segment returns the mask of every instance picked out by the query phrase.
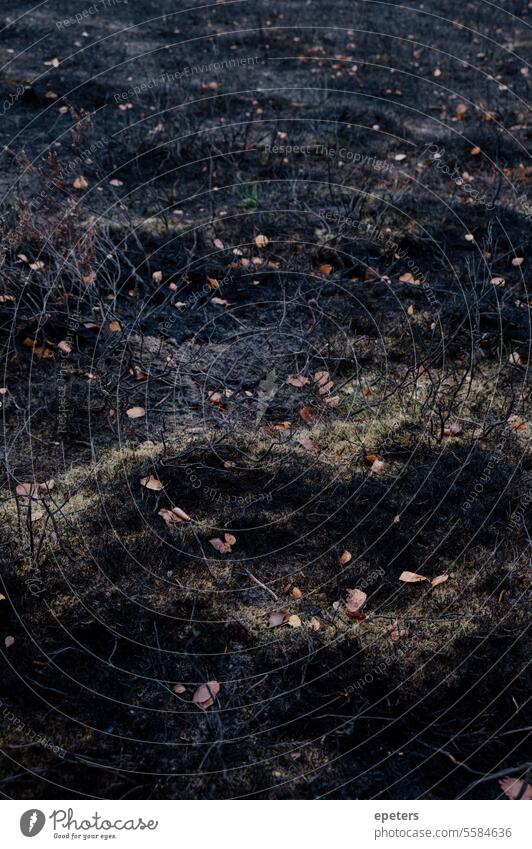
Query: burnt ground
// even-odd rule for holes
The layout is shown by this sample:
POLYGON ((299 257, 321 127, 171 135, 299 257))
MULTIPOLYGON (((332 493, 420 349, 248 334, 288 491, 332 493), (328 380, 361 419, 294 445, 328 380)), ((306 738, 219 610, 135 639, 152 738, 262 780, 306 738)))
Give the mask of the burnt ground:
POLYGON ((500 798, 498 777, 530 774, 530 404, 530 256, 528 3, 453 3, 310 2, 230 2, 205 7, 168 2, 117 2, 98 9, 68 0, 31 6, 3 1, 0 17, 2 189, 0 311, 2 444, 1 793, 11 798, 500 798), (219 682, 213 705, 203 710, 191 698, 204 682, 219 682), (348 615, 348 589, 367 594, 363 608, 348 615), (178 506, 191 520, 167 524, 159 512, 178 506), (229 534, 230 550, 219 552, 208 541, 229 534), (405 569, 428 578, 413 584, 399 580, 405 569), (152 474, 158 490, 140 484, 152 474))

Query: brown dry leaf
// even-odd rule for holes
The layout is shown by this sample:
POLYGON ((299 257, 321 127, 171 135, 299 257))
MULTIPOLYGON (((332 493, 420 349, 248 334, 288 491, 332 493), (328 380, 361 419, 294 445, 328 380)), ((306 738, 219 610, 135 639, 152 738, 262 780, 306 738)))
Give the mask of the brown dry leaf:
POLYGON ((155 476, 151 474, 147 476, 140 478, 140 482, 141 486, 153 491, 160 491, 163 489, 163 485, 160 480, 155 477, 155 476))
POLYGON ((468 109, 467 105, 463 103, 459 103, 456 108, 456 116, 459 120, 463 120, 464 119, 468 109))
POLYGON ((193 695, 192 702, 203 710, 205 710, 212 706, 216 697, 220 691, 220 684, 216 681, 210 681, 205 684, 200 685, 193 695))
POLYGON ((517 415, 513 415, 508 418, 508 423, 513 430, 520 431, 525 431, 527 428, 527 424, 521 419, 517 415))
POLYGON ((15 642, 15 640, 13 636, 6 636, 4 640, 5 647, 8 648, 12 646, 15 642))
POLYGON ((44 359, 54 358, 54 353, 52 349, 48 347, 44 346, 37 345, 35 341, 28 337, 23 340, 22 344, 26 347, 30 348, 35 356, 44 359))
POLYGON ((56 57, 51 58, 53 59, 48 60, 44 60, 44 65, 46 66, 50 66, 55 68, 59 67, 60 63, 60 60, 56 57))
POLYGON ((288 378, 286 382, 290 385, 297 388, 301 388, 306 385, 310 384, 310 380, 306 377, 302 375, 297 376, 288 378))
POLYGON ((269 241, 268 237, 262 234, 258 234, 255 239, 255 243, 259 248, 263 248, 267 246, 269 242, 269 241))
POLYGON ((291 595, 295 598, 297 599, 301 599, 302 597, 302 593, 300 589, 296 586, 294 586, 291 591, 291 595))
POLYGON ((217 297, 213 297, 210 302, 216 305, 219 305, 228 307, 230 304, 227 300, 217 297))
POLYGON ((343 565, 344 565, 350 562, 352 558, 352 553, 347 550, 346 550, 340 555, 339 559, 339 563, 343 565))
POLYGON ((310 620, 310 625, 311 629, 315 631, 319 631, 321 626, 319 621, 316 616, 312 616, 310 620))
POLYGON ((504 287, 505 285, 505 279, 502 277, 498 276, 491 278, 491 282, 494 286, 499 287, 504 287))
POLYGON ((367 599, 367 594, 359 589, 347 589, 346 612, 348 618, 360 620, 366 617, 360 612, 367 599))
POLYGON ((517 267, 518 267, 524 262, 524 258, 522 257, 514 257, 511 262, 512 266, 517 267))
POLYGON ((444 436, 448 437, 451 436, 456 436, 462 433, 463 428, 460 424, 455 422, 448 425, 444 427, 442 432, 444 436))
POLYGON ((126 410, 126 415, 131 419, 135 419, 140 418, 144 416, 146 412, 144 407, 139 406, 135 406, 126 410))
POLYGON ((506 777, 498 782, 504 794, 511 800, 532 800, 532 786, 522 779, 517 779, 506 777))
POLYGON ((333 381, 329 381, 329 382, 325 384, 319 388, 318 393, 321 396, 327 395, 331 390, 334 386, 333 381))
POLYGON ((319 270, 322 274, 326 276, 330 275, 333 270, 333 266, 329 264, 325 263, 327 264, 320 265, 319 270))
POLYGON ((215 238, 213 241, 213 245, 217 248, 221 250, 223 250, 225 246, 224 247, 224 243, 218 238, 215 238))
POLYGON ((446 582, 449 578, 449 574, 443 574, 433 578, 430 582, 431 582, 432 587, 435 587, 446 582))
POLYGON ((207 278, 208 284, 210 289, 218 289, 220 285, 218 280, 215 278, 207 276, 207 278))
POLYGON ((142 369, 138 366, 133 366, 130 372, 136 381, 144 381, 148 378, 148 374, 142 369))
POLYGON ((22 497, 33 498, 40 498, 40 496, 48 494, 55 486, 55 479, 50 479, 41 483, 33 482, 23 483, 16 486, 16 493, 22 497))
POLYGON ((217 537, 209 540, 209 542, 214 549, 220 553, 223 554, 229 553, 231 550, 231 545, 228 543, 217 537))
POLYGON ((328 371, 317 371, 314 375, 314 379, 319 386, 323 387, 330 382, 330 375, 328 371))
POLYGON ((481 152, 481 148, 477 146, 476 146, 469 150, 470 155, 479 155, 481 152))
POLYGON ((414 277, 413 273, 408 272, 401 275, 400 274, 399 281, 407 283, 414 285, 420 285, 420 280, 414 277))
POLYGON ((45 264, 42 260, 38 260, 29 264, 29 268, 32 270, 37 271, 43 270, 45 268, 45 264))
POLYGON ((174 507, 170 509, 163 508, 158 511, 158 515, 162 517, 168 527, 183 522, 191 521, 191 517, 180 508, 178 507, 174 507))
POLYGON ((413 305, 412 304, 407 307, 407 313, 410 317, 414 315, 415 311, 415 309, 413 305))
POLYGON ((122 332, 122 327, 119 321, 115 320, 109 322, 108 327, 111 332, 122 332))
POLYGON ((72 346, 67 340, 63 340, 58 343, 58 344, 57 348, 65 353, 71 353, 73 349, 72 350, 72 346))
POLYGON ((123 181, 117 178, 114 178, 110 180, 110 185, 114 187, 120 187, 124 185, 123 181))
POLYGON ((223 396, 221 392, 217 392, 211 391, 209 392, 208 393, 208 399, 211 404, 217 405, 221 403, 223 396))
POLYGON ((518 351, 514 351, 509 354, 508 360, 511 364, 516 365, 521 365, 522 363, 521 357, 518 351))
POLYGON ((228 533, 224 533, 224 539, 227 544, 233 547, 236 543, 236 537, 233 535, 228 533))
POLYGON ((410 583, 415 583, 429 580, 420 574, 408 571, 403 571, 399 578, 400 581, 410 583))
POLYGON ((304 421, 308 422, 312 421, 314 417, 314 413, 311 407, 305 404, 299 411, 299 415, 304 421))
POLYGON ((83 175, 78 175, 73 182, 73 187, 76 189, 80 190, 87 189, 89 184, 83 175))
POLYGON ((270 614, 268 627, 271 628, 277 627, 286 623, 290 617, 290 611, 286 608, 284 608, 271 614, 270 614))
POLYGON ((183 684, 179 683, 177 683, 173 686, 172 690, 177 694, 182 694, 186 692, 186 688, 183 684))
POLYGON ((304 434, 300 434, 297 438, 298 443, 304 448, 309 451, 316 451, 316 447, 310 438, 304 434))
POLYGON ((298 628, 301 627, 301 620, 299 616, 295 614, 293 614, 287 620, 289 625, 294 628, 298 628))
POLYGON ((371 470, 373 473, 378 474, 382 473, 385 469, 386 465, 384 461, 377 459, 375 459, 372 464, 371 466, 371 470))
POLYGON ((394 641, 398 641, 399 639, 408 635, 408 630, 403 628, 395 628, 390 634, 390 638, 394 641))
POLYGON ((152 281, 156 283, 161 283, 163 279, 163 273, 161 270, 157 270, 152 273, 152 281))

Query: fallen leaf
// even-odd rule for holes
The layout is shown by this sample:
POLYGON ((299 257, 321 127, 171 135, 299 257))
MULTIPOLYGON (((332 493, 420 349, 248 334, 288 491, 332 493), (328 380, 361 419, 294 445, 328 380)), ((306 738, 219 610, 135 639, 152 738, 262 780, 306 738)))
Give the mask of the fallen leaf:
POLYGON ((42 495, 48 494, 55 486, 55 479, 50 479, 41 483, 34 482, 18 484, 16 488, 16 493, 22 497, 33 498, 38 498, 42 495))
POLYGON ((314 379, 319 386, 325 386, 325 384, 329 382, 329 378, 330 376, 328 371, 317 371, 314 376, 314 379))
POLYGON ((224 533, 224 539, 227 544, 233 547, 236 543, 236 537, 233 535, 228 533, 224 533))
POLYGON ((407 155, 403 153, 399 153, 395 155, 394 158, 397 161, 402 161, 407 158, 406 157, 407 155))
POLYGON ((304 448, 309 451, 315 451, 316 447, 310 438, 304 434, 300 434, 297 438, 298 443, 304 448))
POLYGON ((200 685, 193 695, 192 701, 203 710, 205 710, 212 706, 216 697, 220 691, 220 684, 216 681, 210 681, 205 684, 200 685))
POLYGON ((449 574, 443 574, 433 578, 430 582, 431 582, 432 587, 435 587, 445 582, 449 579, 449 574))
POLYGON ((505 284, 505 279, 502 277, 498 276, 491 278, 491 283, 495 286, 499 287, 503 287, 505 284))
POLYGON ((46 66, 50 66, 55 68, 59 67, 60 63, 60 60, 56 57, 51 58, 53 59, 48 60, 44 60, 44 65, 46 66))
POLYGON ((467 105, 463 103, 459 103, 456 108, 456 116, 459 120, 463 120, 464 119, 468 109, 467 105))
POLYGON ((287 620, 289 625, 294 628, 298 628, 301 627, 301 620, 299 616, 295 614, 293 614, 287 620))
POLYGON ((221 250, 223 250, 225 246, 224 247, 224 243, 218 238, 215 238, 213 241, 213 245, 217 248, 221 250))
POLYGON ((133 376, 135 380, 139 381, 143 381, 148 378, 148 374, 142 369, 138 366, 133 366, 130 372, 133 376))
POLYGON ((163 489, 163 485, 160 480, 159 480, 151 474, 147 476, 140 479, 140 484, 147 489, 155 491, 159 491, 163 489))
POLYGON ((182 694, 186 692, 186 688, 183 684, 179 683, 178 683, 173 686, 172 690, 177 694, 182 694))
POLYGON ((304 421, 309 422, 314 418, 314 412, 310 406, 304 405, 299 411, 299 415, 304 421))
POLYGON ((399 578, 400 581, 410 583, 414 583, 423 581, 427 581, 428 579, 420 574, 408 571, 403 571, 399 578))
POLYGON ((479 155, 481 152, 481 148, 477 146, 476 146, 471 149, 470 149, 469 153, 472 155, 479 155))
POLYGON ((259 248, 263 248, 267 246, 269 242, 269 241, 268 237, 262 234, 258 234, 255 239, 255 243, 259 248))
POLYGON ((371 467, 371 471, 376 474, 381 474, 384 470, 386 465, 384 461, 377 459, 375 459, 372 464, 371 467))
POLYGON ((339 560, 340 564, 344 565, 350 562, 352 558, 352 554, 347 550, 346 550, 340 555, 339 560))
POLYGON ((363 614, 361 616, 361 610, 367 599, 367 594, 358 588, 347 590, 346 611, 347 616, 352 619, 358 619, 365 618, 363 614))
POLYGON ((517 267, 521 265, 524 261, 524 257, 514 257, 511 262, 512 266, 517 267))
POLYGON ((306 377, 302 375, 297 376, 288 378, 286 382, 290 385, 297 388, 301 388, 306 385, 310 384, 310 380, 306 377))
POLYGON ((124 185, 123 181, 120 180, 116 178, 114 178, 110 180, 110 185, 112 185, 114 187, 120 187, 124 185))
POLYGON ((401 275, 400 274, 399 281, 407 283, 414 285, 420 285, 420 280, 414 277, 413 273, 408 272, 401 275))
POLYGON ((37 271, 43 270, 45 268, 45 264, 42 260, 38 260, 29 264, 29 268, 32 270, 37 271))
POLYGON ((23 340, 22 344, 26 347, 30 348, 33 354, 38 357, 44 359, 54 358, 54 353, 52 349, 45 346, 37 345, 36 341, 28 337, 23 340))
POLYGON ((223 397, 221 392, 217 392, 211 391, 212 392, 208 392, 208 399, 211 404, 217 405, 221 403, 223 397))
POLYGON ((161 283, 163 279, 163 273, 161 270, 157 270, 152 273, 152 281, 156 283, 161 283))
POLYGON ((15 640, 13 636, 6 636, 4 642, 6 648, 8 648, 12 646, 15 642, 15 640))
POLYGON ((527 424, 521 419, 516 415, 513 415, 508 418, 508 423, 513 430, 519 431, 523 431, 527 429, 527 424))
POLYGON ((310 625, 311 629, 315 631, 319 631, 321 626, 319 621, 316 616, 312 616, 310 620, 310 625))
POLYGON ((286 623, 290 617, 290 611, 286 608, 284 608, 269 615, 269 628, 274 628, 286 623))
POLYGON ((320 265, 319 270, 322 274, 326 276, 330 275, 333 270, 333 266, 329 264, 322 264, 324 265, 320 265))
POLYGON ((89 184, 83 175, 78 175, 73 182, 73 187, 76 189, 80 190, 87 189, 89 184))
POLYGON ((228 301, 224 299, 217 297, 213 297, 210 302, 216 305, 226 306, 226 307, 230 305, 228 301))
POLYGON ((65 353, 71 353, 72 351, 72 346, 68 341, 64 340, 63 340, 58 343, 58 349, 59 349, 65 353))
POLYGON ((450 436, 456 436, 462 433, 462 426, 458 423, 452 423, 444 427, 442 432, 443 436, 449 437, 450 436))
POLYGON ((122 332, 122 327, 119 321, 114 320, 109 322, 108 327, 111 332, 122 332))
POLYGON ((394 629, 390 634, 390 639, 391 637, 392 641, 397 641, 401 638, 408 635, 408 631, 405 629, 394 629))
POLYGON ((126 410, 126 415, 131 419, 135 419, 140 418, 144 416, 146 412, 144 407, 139 406, 135 406, 126 410))
POLYGON ((302 597, 302 593, 300 589, 296 586, 294 586, 291 591, 291 595, 295 598, 297 599, 301 599, 302 597))
POLYGON ((178 507, 174 507, 170 509, 162 508, 158 511, 158 515, 162 517, 168 527, 178 523, 191 521, 191 517, 180 508, 178 507))
POLYGON ((209 540, 209 542, 214 549, 220 553, 225 554, 231 552, 231 545, 217 537, 209 540))

